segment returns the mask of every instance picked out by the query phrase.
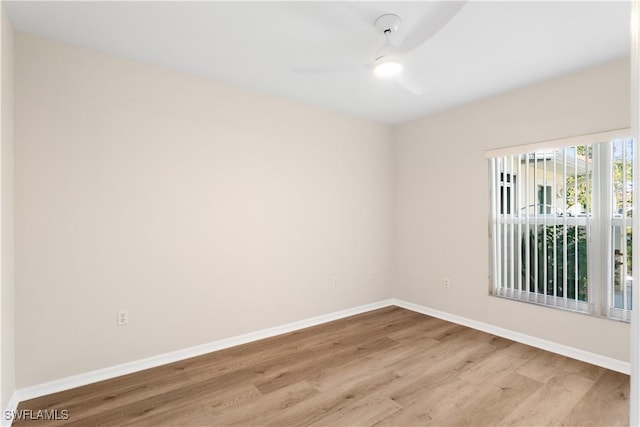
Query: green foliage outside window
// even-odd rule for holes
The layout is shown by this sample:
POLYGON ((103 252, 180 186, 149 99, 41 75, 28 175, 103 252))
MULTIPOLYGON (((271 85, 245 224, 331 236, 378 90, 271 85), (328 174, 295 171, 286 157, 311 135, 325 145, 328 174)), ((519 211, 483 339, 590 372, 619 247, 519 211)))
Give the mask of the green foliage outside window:
POLYGON ((566 226, 566 240, 564 233, 564 225, 540 226, 529 231, 529 277, 527 277, 527 254, 525 241, 522 246, 522 274, 524 282, 529 286, 529 292, 558 297, 576 298, 576 278, 577 280, 577 299, 581 301, 587 301, 588 291, 587 260, 587 241, 584 227, 578 226, 566 226), (566 242, 566 266, 564 256, 566 242), (545 276, 546 278, 546 293, 545 290, 545 276), (566 290, 565 287, 565 275, 566 277, 566 290))

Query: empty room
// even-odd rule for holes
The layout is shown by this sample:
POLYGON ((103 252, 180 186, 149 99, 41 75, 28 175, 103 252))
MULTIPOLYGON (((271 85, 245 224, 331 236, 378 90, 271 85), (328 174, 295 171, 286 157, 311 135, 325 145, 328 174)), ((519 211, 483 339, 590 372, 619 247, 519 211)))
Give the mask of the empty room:
POLYGON ((439 1, 393 2, 233 1, 2 1, 1 39, 0 250, 0 398, 3 426, 640 426, 640 344, 637 283, 640 221, 634 213, 639 187, 637 146, 640 90, 640 1, 439 1))

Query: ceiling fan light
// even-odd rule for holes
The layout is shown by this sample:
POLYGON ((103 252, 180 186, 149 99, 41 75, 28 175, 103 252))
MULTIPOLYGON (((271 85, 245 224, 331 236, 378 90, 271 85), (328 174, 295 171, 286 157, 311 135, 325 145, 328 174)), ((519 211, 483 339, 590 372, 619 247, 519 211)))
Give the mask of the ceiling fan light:
POLYGON ((395 59, 389 58, 390 59, 379 60, 375 65, 373 70, 375 75, 382 78, 387 78, 395 76, 402 72, 403 66, 401 62, 395 59))

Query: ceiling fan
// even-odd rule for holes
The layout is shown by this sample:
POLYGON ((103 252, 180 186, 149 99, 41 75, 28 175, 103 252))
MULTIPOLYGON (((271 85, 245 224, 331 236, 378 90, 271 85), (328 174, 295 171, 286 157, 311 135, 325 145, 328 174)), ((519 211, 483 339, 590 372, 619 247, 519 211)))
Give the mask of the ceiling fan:
POLYGON ((415 27, 411 29, 401 42, 395 47, 391 41, 392 34, 396 33, 400 27, 401 21, 400 17, 394 14, 385 14, 378 17, 374 23, 375 27, 385 38, 383 45, 377 50, 371 63, 356 66, 346 67, 299 69, 295 71, 306 73, 322 73, 351 70, 364 67, 369 69, 377 76, 381 78, 394 78, 405 89, 417 95, 422 95, 428 88, 428 83, 418 75, 408 72, 404 68, 404 57, 431 38, 449 22, 467 2, 465 1, 440 1, 430 3, 429 8, 415 27))

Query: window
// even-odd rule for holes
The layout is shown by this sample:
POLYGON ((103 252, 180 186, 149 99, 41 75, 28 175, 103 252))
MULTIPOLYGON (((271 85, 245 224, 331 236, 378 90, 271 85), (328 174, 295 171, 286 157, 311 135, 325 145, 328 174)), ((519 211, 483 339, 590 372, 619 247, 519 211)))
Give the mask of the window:
POLYGON ((547 185, 538 185, 538 214, 551 214, 552 203, 551 196, 552 187, 547 185))
POLYGON ((624 320, 630 320, 631 296, 633 290, 632 269, 633 161, 633 144, 626 130, 605 133, 510 149, 496 150, 486 153, 490 160, 491 204, 491 263, 492 291, 494 295, 624 320))
POLYGON ((505 172, 500 172, 500 214, 511 214, 513 210, 513 202, 512 193, 515 186, 515 175, 503 173, 505 172))

